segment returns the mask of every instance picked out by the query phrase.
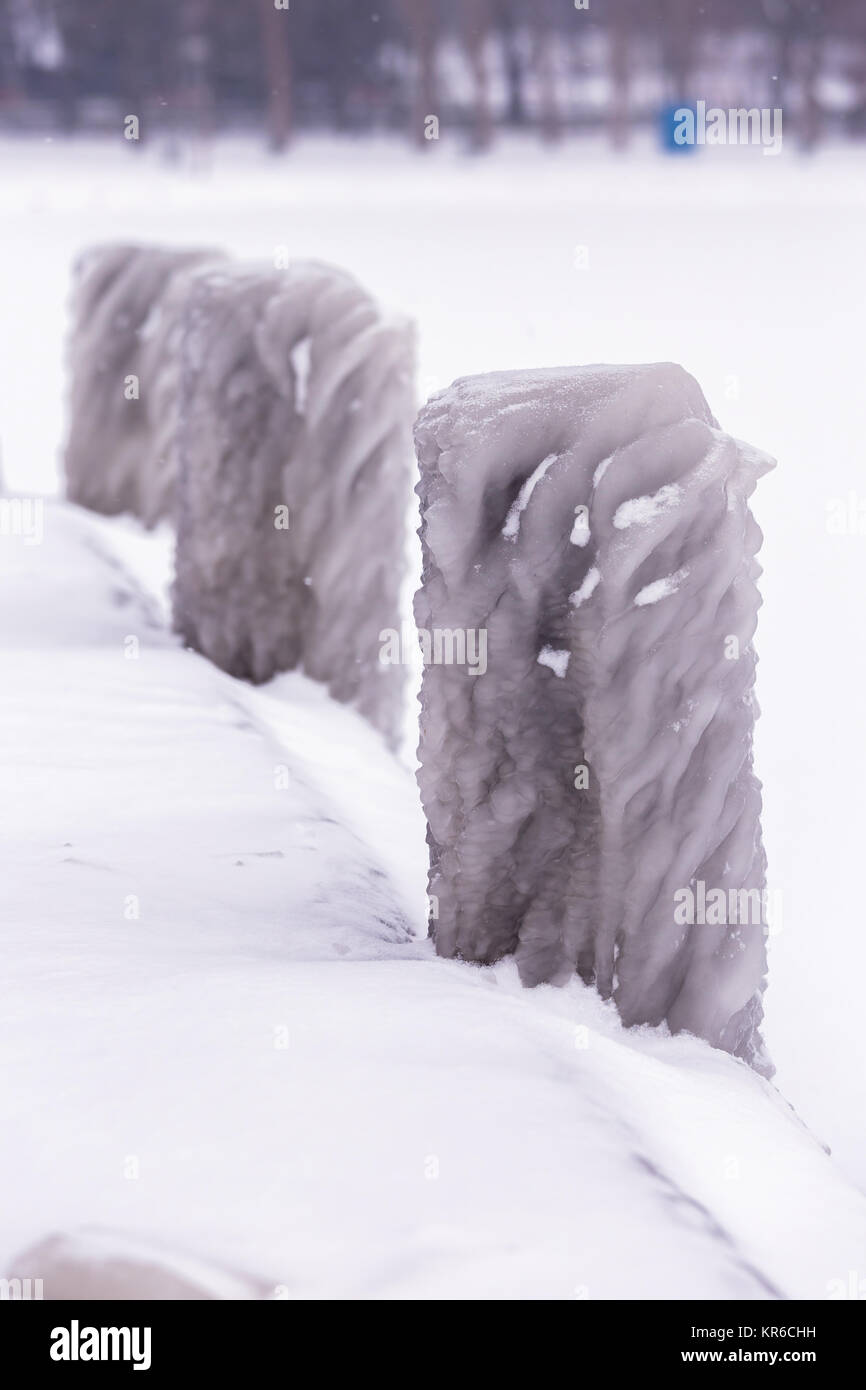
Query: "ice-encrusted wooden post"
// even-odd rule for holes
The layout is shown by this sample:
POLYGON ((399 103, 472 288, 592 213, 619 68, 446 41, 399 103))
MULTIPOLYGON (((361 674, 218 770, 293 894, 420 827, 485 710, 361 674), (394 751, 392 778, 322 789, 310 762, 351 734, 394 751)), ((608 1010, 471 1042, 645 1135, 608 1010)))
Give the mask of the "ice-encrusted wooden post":
POLYGON ((403 667, 381 663, 381 631, 400 628, 400 592, 407 569, 407 503, 411 495, 411 425, 414 412, 414 332, 407 320, 386 318, 351 276, 324 264, 300 261, 283 271, 235 263, 200 272, 186 301, 179 369, 183 401, 178 446, 178 535, 173 619, 184 639, 230 673, 259 682, 293 667, 326 684, 334 698, 351 703, 393 742, 399 740, 405 684, 403 667))
POLYGON ((771 460, 720 432, 694 379, 675 365, 504 372, 459 381, 429 402, 416 423, 424 574, 414 608, 426 655, 421 698, 419 783, 429 827, 431 927, 439 953, 487 963, 513 952, 525 983, 562 982, 574 972, 614 999, 626 1024, 667 1022, 766 1068, 759 1032, 766 965, 765 860, 759 826, 760 786, 751 769, 759 532, 746 500, 771 460), (484 662, 453 659, 471 648, 484 662))
POLYGON ((173 512, 174 474, 172 423, 175 417, 172 332, 178 321, 176 305, 182 297, 184 276, 198 266, 220 259, 216 251, 121 245, 96 246, 83 253, 76 264, 72 298, 72 322, 68 345, 70 426, 65 452, 66 492, 71 501, 105 514, 132 513, 150 526, 173 512))

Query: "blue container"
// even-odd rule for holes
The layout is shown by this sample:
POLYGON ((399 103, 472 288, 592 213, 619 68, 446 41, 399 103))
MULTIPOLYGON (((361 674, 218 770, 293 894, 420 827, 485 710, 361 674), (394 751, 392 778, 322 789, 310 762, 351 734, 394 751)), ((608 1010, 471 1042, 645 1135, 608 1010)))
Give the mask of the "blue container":
POLYGON ((682 117, 677 121, 677 113, 687 109, 692 111, 694 119, 692 125, 692 130, 696 130, 696 107, 687 103, 683 102, 663 107, 659 114, 659 133, 662 148, 667 152, 682 155, 694 154, 697 149, 697 145, 693 143, 678 143, 675 137, 675 132, 683 126, 682 117))

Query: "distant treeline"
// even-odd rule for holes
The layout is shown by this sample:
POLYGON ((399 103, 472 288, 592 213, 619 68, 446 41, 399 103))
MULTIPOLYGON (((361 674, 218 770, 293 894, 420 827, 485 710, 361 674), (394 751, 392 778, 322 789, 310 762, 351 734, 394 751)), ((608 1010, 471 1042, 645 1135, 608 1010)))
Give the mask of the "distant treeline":
POLYGON ((722 105, 783 107, 786 125, 808 146, 829 132, 853 135, 866 133, 866 0, 0 0, 0 129, 79 131, 117 130, 128 113, 139 117, 141 135, 259 127, 275 149, 283 149, 298 128, 354 133, 399 129, 424 146, 434 132, 460 131, 478 149, 490 144, 499 128, 528 129, 551 141, 570 129, 604 129, 617 146, 669 104, 703 99, 722 105))

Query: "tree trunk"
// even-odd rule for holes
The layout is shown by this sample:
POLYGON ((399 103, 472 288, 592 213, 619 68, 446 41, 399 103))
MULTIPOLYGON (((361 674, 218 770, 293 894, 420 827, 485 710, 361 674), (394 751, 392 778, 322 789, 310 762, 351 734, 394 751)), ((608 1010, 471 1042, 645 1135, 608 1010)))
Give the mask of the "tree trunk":
POLYGON ((269 148, 276 153, 284 151, 288 145, 292 135, 292 106, 291 53, 286 25, 291 22, 290 11, 276 9, 272 0, 259 0, 264 65, 267 88, 267 123, 269 148))
POLYGON ((435 61, 436 39, 436 18, 433 0, 401 0, 401 8, 409 34, 417 66, 417 74, 413 92, 410 118, 412 140, 422 149, 427 149, 430 142, 425 132, 427 118, 438 114, 436 107, 435 61))
POLYGON ((539 124, 542 138, 550 143, 559 139, 562 133, 562 122, 557 100, 555 85, 555 71, 552 27, 548 3, 539 3, 533 13, 535 32, 535 64, 540 92, 539 124))
POLYGON ((501 10, 500 21, 504 52, 505 76, 507 87, 507 102, 505 116, 505 124, 515 128, 524 128, 527 123, 527 114, 523 94, 523 68, 514 13, 510 5, 506 3, 501 10))
POLYGON ((676 102, 692 99, 691 84, 695 45, 693 0, 666 0, 664 14, 665 25, 663 47, 664 59, 670 86, 669 97, 676 102))
POLYGON ((629 140, 629 94, 628 29, 627 18, 620 3, 616 8, 608 32, 610 73, 612 91, 609 112, 609 132, 612 146, 616 149, 624 149, 629 140))
POLYGON ((464 0, 464 40, 468 59, 473 76, 475 89, 475 101, 472 124, 472 145, 478 152, 487 149, 492 141, 493 128, 489 94, 489 80, 484 50, 490 28, 491 14, 490 0, 464 0))
POLYGON ((820 108, 816 96, 816 82, 821 65, 822 49, 821 39, 812 38, 806 41, 801 70, 802 95, 801 140, 803 148, 809 151, 815 148, 820 138, 822 121, 820 108))

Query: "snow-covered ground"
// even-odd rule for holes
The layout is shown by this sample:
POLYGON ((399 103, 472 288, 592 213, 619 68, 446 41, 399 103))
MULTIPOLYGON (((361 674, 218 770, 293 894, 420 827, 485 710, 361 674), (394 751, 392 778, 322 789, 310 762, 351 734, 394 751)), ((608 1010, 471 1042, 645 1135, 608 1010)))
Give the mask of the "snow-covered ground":
MULTIPOLYGON (((828 1280, 866 1271, 863 1204, 759 1080, 695 1042, 626 1034, 586 990, 519 992, 509 965, 487 973, 437 961, 405 929, 423 930, 424 837, 411 777, 385 756, 370 730, 297 677, 251 693, 174 646, 155 598, 142 605, 123 574, 146 572, 163 544, 128 527, 49 512, 42 546, 0 537, 2 562, 23 569, 2 588, 4 782, 2 848, 12 1002, 5 1008, 3 1190, 15 1193, 3 1251, 85 1221, 163 1234, 308 1293, 574 1295, 824 1293, 828 1280), (139 660, 124 657, 123 639, 140 636, 139 660), (123 1177, 128 1156, 139 1159, 140 1177, 123 1177)), ((307 143, 282 162, 228 142, 196 173, 161 164, 156 151, 37 142, 0 144, 4 255, 0 262, 0 435, 6 481, 26 494, 56 489, 63 403, 62 340, 70 264, 82 244, 116 238, 211 244, 269 259, 278 247, 343 263, 385 300, 419 319, 423 394, 466 372, 566 363, 677 360, 695 374, 725 429, 778 455, 780 468, 761 483, 755 507, 765 532, 758 755, 772 887, 782 895, 782 927, 772 940, 767 1035, 780 1089, 853 1179, 866 1188, 866 1032, 861 1021, 866 942, 859 923, 866 746, 859 734, 866 647, 856 602, 866 577, 866 534, 828 531, 827 502, 854 493, 864 504, 862 354, 866 190, 856 149, 768 159, 751 149, 673 160, 640 150, 616 162, 594 146, 512 147, 479 162, 443 146, 422 159, 392 145, 307 143)))
POLYGON ((4 1212, 0 1266, 24 1278, 51 1273, 13 1263, 16 1252, 53 1233, 106 1227, 121 1254, 136 1236, 253 1276, 259 1289, 287 1297, 820 1298, 857 1266, 866 1236, 866 1203, 772 1088, 743 1065, 695 1040, 621 1029, 612 1010, 586 987, 522 989, 510 963, 489 971, 435 959, 423 937, 423 840, 412 780, 364 723, 300 677, 285 677, 259 692, 227 677, 173 641, 121 553, 125 531, 59 504, 46 509, 43 546, 0 546, 0 635, 7 657, 2 693, 4 958, 0 1035, 4 1212))

